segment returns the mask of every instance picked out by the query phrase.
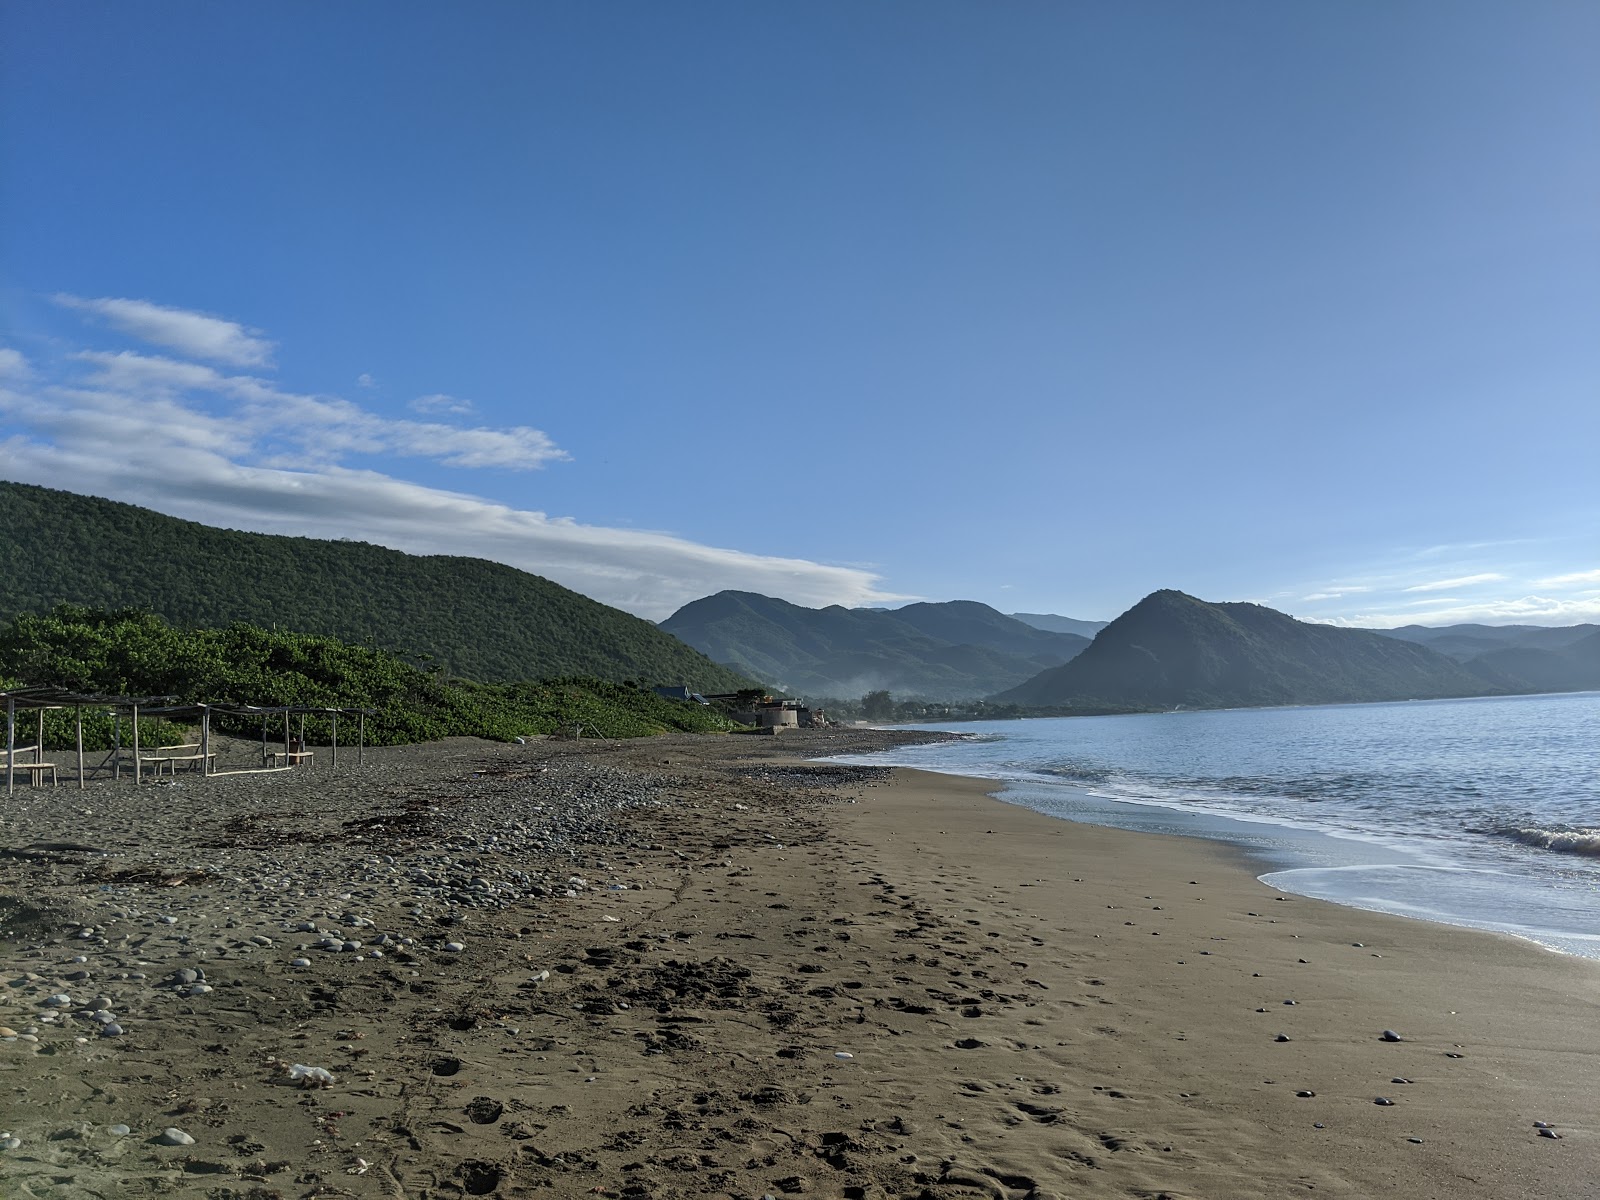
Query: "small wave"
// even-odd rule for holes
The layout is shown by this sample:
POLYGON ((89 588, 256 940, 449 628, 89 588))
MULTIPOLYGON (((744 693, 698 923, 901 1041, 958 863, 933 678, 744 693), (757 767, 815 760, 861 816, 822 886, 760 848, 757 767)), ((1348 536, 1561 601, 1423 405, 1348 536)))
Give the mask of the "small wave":
POLYGON ((1498 835, 1530 846, 1554 851, 1591 857, 1600 857, 1600 829, 1551 830, 1534 827, 1509 826, 1493 831, 1498 835))
POLYGON ((1104 783, 1112 779, 1113 773, 1107 769, 1090 767, 1059 766, 1037 768, 1037 774, 1080 782, 1104 783))

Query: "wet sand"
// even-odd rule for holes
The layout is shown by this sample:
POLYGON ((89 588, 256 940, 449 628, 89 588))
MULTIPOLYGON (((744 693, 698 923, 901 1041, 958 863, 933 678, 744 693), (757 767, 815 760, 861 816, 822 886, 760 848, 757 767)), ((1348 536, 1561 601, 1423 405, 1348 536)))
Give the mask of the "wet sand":
POLYGON ((993 1197, 1589 1197, 1600 1158, 1592 1106, 1600 968, 1513 940, 1279 896, 1227 847, 1066 823, 988 798, 984 781, 805 762, 802 756, 869 748, 876 733, 504 746, 465 740, 373 754, 365 771, 313 769, 156 786, 18 791, 1 853, 0 1023, 21 1036, 0 1042, 0 1129, 21 1143, 0 1155, 0 1195, 26 1197, 864 1196, 993 1197), (326 1069, 333 1083, 306 1087, 290 1077, 293 1064, 326 1069), (101 1038, 98 1000, 125 1032, 101 1038), (194 1144, 159 1145, 170 1126, 194 1144))

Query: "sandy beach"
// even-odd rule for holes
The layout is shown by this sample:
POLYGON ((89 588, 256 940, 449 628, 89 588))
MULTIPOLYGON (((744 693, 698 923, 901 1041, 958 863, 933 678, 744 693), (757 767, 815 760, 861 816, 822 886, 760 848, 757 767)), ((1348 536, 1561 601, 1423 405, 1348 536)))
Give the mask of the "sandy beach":
POLYGON ((842 732, 514 745, 457 740, 278 774, 18 790, 0 843, 0 1134, 0 1195, 8 1198, 592 1196, 1104 1197, 1592 1197, 1600 1150, 1593 1110, 1600 966, 1506 939, 1279 895, 1227 847, 1066 823, 991 799, 984 781, 806 761, 910 735, 842 732))

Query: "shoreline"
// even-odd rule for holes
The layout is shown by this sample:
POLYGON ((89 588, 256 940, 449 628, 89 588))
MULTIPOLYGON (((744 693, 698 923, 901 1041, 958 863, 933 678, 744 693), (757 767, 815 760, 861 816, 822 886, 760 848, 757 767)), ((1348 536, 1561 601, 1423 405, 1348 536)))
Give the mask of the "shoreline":
POLYGON ((925 763, 889 752, 843 756, 842 761, 871 765, 890 765, 988 781, 999 800, 1064 820, 1101 827, 1185 837, 1240 849, 1258 864, 1257 875, 1265 885, 1344 907, 1519 939, 1553 953, 1600 962, 1600 925, 1596 924, 1588 890, 1559 884, 1562 863, 1552 860, 1542 864, 1483 858, 1483 848, 1431 842, 1421 835, 1358 830, 1295 816, 1257 812, 1247 807, 1232 811, 1175 797, 1114 795, 1089 784, 1015 770, 986 774, 957 763, 925 763))
POLYGON ((9 845, 98 840, 104 856, 64 851, 0 858, 0 895, 13 897, 0 950, 0 1023, 40 1040, 0 1040, 0 1130, 21 1140, 0 1157, 8 1188, 27 1200, 157 1194, 214 1198, 540 1196, 822 1196, 1036 1199, 1071 1196, 1274 1197, 1293 1194, 1483 1198, 1587 1195, 1600 1160, 1586 1034, 1600 1014, 1592 965, 1515 940, 1274 893, 1229 846, 1068 822, 989 797, 990 780, 809 761, 888 736, 847 733, 501 746, 467 739, 377 752, 366 773, 304 773, 59 795, 19 792, 9 845), (93 1037, 96 991, 126 1027, 122 1038, 93 1037), (291 1064, 328 1070, 327 1087, 297 1085, 291 1064), (193 1146, 159 1145, 165 1127, 184 1129, 193 1146))

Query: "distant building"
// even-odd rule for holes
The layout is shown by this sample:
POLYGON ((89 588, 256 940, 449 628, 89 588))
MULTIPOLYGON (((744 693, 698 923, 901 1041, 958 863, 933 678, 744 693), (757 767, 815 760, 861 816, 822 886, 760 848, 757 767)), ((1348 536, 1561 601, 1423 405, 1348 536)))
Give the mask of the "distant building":
POLYGON ((692 692, 685 684, 675 686, 657 686, 652 689, 654 694, 665 698, 697 703, 703 705, 709 705, 709 701, 705 696, 692 692))

